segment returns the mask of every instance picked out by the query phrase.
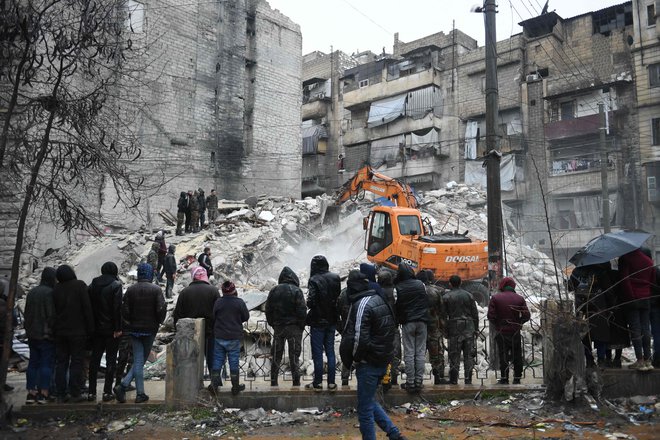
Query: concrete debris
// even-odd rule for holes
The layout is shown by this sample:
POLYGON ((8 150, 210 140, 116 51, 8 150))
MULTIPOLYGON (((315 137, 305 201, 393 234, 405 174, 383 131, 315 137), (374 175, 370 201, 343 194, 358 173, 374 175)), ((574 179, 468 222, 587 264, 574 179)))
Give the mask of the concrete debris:
MULTIPOLYGON (((364 245, 363 217, 375 203, 367 200, 358 203, 348 202, 342 207, 343 212, 335 222, 322 222, 331 200, 326 196, 295 201, 287 198, 258 196, 249 198, 242 202, 222 200, 219 204, 219 215, 215 222, 198 233, 174 236, 172 227, 164 229, 166 243, 176 245, 176 256, 179 262, 178 273, 173 290, 173 299, 168 301, 168 316, 159 333, 154 349, 157 357, 144 368, 146 377, 160 378, 164 376, 164 345, 173 339, 171 314, 180 291, 191 282, 190 269, 197 265, 197 257, 206 246, 210 247, 214 273, 210 281, 217 286, 229 278, 236 284, 240 296, 247 301, 251 310, 251 320, 245 325, 247 343, 256 347, 245 347, 249 357, 247 364, 256 368, 265 362, 262 355, 268 348, 259 347, 268 331, 262 308, 269 291, 274 286, 283 266, 290 266, 300 278, 301 288, 306 291, 310 259, 317 254, 325 254, 330 264, 330 269, 345 278, 350 270, 367 261, 364 245)), ((35 285, 43 267, 72 264, 80 279, 88 283, 99 274, 101 265, 106 261, 114 261, 120 269, 120 277, 126 287, 136 280, 136 265, 146 257, 158 229, 136 231, 118 230, 52 251, 39 261, 39 270, 21 277, 22 287, 29 289, 35 285)), ((485 191, 450 181, 445 187, 419 194, 422 214, 434 225, 434 233, 469 230, 469 235, 478 239, 487 239, 485 191)), ((549 257, 536 249, 522 244, 522 236, 510 230, 506 240, 507 274, 516 278, 519 292, 527 298, 532 314, 532 326, 525 326, 525 340, 530 341, 537 334, 539 319, 538 302, 543 298, 557 294, 557 270, 549 257)), ((479 361, 476 368, 483 371, 489 367, 484 355, 487 326, 478 343, 479 361)), ((303 373, 311 373, 313 368, 310 362, 302 365, 303 373)), ((303 349, 308 360, 311 352, 308 342, 303 349)), ((479 307, 480 315, 485 320, 486 308, 479 307)))

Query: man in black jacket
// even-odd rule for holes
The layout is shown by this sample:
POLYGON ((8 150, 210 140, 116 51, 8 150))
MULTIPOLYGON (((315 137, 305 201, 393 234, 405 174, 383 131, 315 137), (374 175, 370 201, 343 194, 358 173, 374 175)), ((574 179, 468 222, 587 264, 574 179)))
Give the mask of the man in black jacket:
POLYGON ((266 301, 265 311, 268 324, 274 328, 274 334, 271 349, 272 362, 271 369, 271 386, 277 386, 280 364, 283 356, 285 341, 288 345, 289 362, 294 386, 300 386, 299 358, 302 350, 302 333, 304 328, 307 309, 303 293, 299 286, 299 279, 292 269, 285 266, 279 275, 278 284, 270 291, 266 301))
POLYGON ((213 334, 213 328, 214 322, 213 309, 215 302, 220 296, 218 289, 209 283, 205 268, 197 266, 192 269, 191 277, 193 281, 185 288, 179 294, 173 314, 173 318, 175 329, 178 320, 185 318, 203 318, 205 322, 205 355, 209 374, 212 374, 214 341, 213 334))
POLYGON ((118 268, 114 262, 105 262, 101 268, 101 276, 94 278, 89 288, 90 302, 93 310, 95 327, 92 339, 92 353, 89 372, 89 401, 96 401, 97 375, 103 353, 106 353, 106 368, 102 401, 107 402, 113 400, 112 390, 116 364, 119 339, 121 332, 122 285, 118 278, 118 268))
POLYGON ((414 269, 402 262, 398 268, 396 280, 397 299, 396 304, 396 314, 398 321, 402 326, 402 338, 404 351, 406 382, 400 386, 412 393, 417 392, 422 389, 426 353, 427 323, 429 319, 429 305, 428 298, 424 284, 415 278, 414 269))
POLYGON ((186 219, 186 215, 188 208, 188 200, 186 192, 181 192, 177 204, 177 220, 176 235, 184 235, 184 228, 187 224, 186 219))
POLYGON ((363 439, 376 439, 374 421, 387 435, 389 439, 405 439, 389 418, 381 406, 374 398, 378 385, 387 371, 387 366, 392 360, 394 348, 394 340, 396 324, 392 309, 381 296, 369 288, 369 283, 365 275, 357 270, 352 270, 349 274, 346 288, 348 299, 351 305, 340 347, 341 362, 348 366, 355 364, 356 368, 358 403, 357 408, 361 434, 363 439))
POLYGON ((207 277, 211 277, 213 274, 213 268, 211 260, 211 251, 210 247, 205 247, 203 252, 198 257, 198 262, 206 271, 207 277))
POLYGON ((89 297, 87 285, 82 281, 77 279, 74 271, 69 265, 60 265, 56 272, 58 283, 53 290, 53 297, 56 315, 54 328, 56 345, 56 368, 55 377, 57 400, 62 403, 68 401, 67 390, 73 402, 81 402, 87 399, 81 395, 83 365, 86 342, 93 332, 94 328, 94 319, 89 297))
POLYGON ((206 203, 206 199, 205 194, 202 188, 198 188, 198 202, 199 216, 199 220, 200 230, 204 228, 204 226, 206 219, 206 210, 207 208, 206 203))
POLYGON ((158 285, 151 283, 153 276, 153 269, 148 263, 140 263, 137 268, 138 282, 127 289, 122 306, 123 331, 130 333, 133 350, 133 363, 131 369, 124 378, 121 383, 112 389, 119 403, 125 403, 125 393, 134 377, 136 385, 136 393, 135 403, 147 402, 149 398, 144 391, 144 382, 143 371, 144 365, 149 355, 160 324, 165 319, 166 309, 162 291, 158 285))
POLYGON ((163 267, 166 277, 166 298, 172 298, 174 282, 176 278, 177 270, 177 264, 175 256, 176 247, 174 245, 170 245, 167 253, 164 260, 163 267))
POLYGON ((55 355, 55 349, 53 329, 55 317, 55 311, 53 297, 53 291, 56 281, 56 270, 51 267, 45 267, 42 273, 40 285, 32 289, 27 293, 24 315, 24 326, 29 345, 30 356, 26 376, 26 386, 28 393, 26 404, 45 403, 48 397, 55 355))
POLYGON ((327 380, 329 391, 335 391, 337 387, 335 382, 336 360, 334 349, 335 332, 338 315, 337 302, 341 289, 341 281, 338 275, 329 271, 329 265, 326 258, 320 254, 312 258, 310 269, 310 278, 308 282, 308 289, 307 306, 309 310, 306 323, 311 327, 311 346, 314 369, 314 375, 313 382, 305 386, 306 389, 322 390, 323 368, 323 351, 327 358, 327 369, 328 373, 327 380))

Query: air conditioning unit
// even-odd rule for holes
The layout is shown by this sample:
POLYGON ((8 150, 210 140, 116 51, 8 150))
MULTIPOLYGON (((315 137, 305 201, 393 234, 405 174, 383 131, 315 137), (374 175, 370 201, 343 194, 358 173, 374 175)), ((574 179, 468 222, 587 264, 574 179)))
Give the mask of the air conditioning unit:
POLYGON ((532 82, 537 81, 541 79, 540 75, 537 73, 533 73, 535 74, 530 74, 526 76, 526 82, 532 82))

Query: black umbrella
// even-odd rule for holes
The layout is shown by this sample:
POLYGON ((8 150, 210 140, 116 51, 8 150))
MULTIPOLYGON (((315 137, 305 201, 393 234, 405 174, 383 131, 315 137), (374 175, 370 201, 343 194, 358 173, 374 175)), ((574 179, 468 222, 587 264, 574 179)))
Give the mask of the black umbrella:
POLYGON ((600 235, 590 241, 573 255, 569 261, 577 267, 595 264, 604 263, 640 248, 652 235, 642 231, 618 231, 600 235))

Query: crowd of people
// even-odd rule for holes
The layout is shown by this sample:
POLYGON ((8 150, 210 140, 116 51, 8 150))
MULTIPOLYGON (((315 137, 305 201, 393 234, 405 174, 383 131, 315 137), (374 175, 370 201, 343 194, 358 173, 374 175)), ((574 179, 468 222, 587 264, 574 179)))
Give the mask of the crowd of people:
POLYGON ((587 367, 614 368, 622 368, 622 349, 633 346, 636 361, 627 367, 644 373, 660 367, 660 289, 656 280, 660 281, 660 269, 655 267, 649 248, 642 248, 618 257, 616 270, 610 262, 577 267, 573 270, 568 281, 568 289, 574 292, 576 312, 588 322, 588 330, 583 341, 587 367), (595 349, 596 357, 592 354, 595 349))
POLYGON ((207 198, 203 189, 201 188, 195 191, 181 192, 177 204, 177 220, 176 235, 183 235, 184 233, 197 232, 204 228, 206 221, 206 213, 208 209, 208 218, 209 222, 214 222, 217 216, 218 204, 218 196, 213 188, 207 198))

